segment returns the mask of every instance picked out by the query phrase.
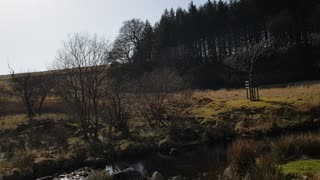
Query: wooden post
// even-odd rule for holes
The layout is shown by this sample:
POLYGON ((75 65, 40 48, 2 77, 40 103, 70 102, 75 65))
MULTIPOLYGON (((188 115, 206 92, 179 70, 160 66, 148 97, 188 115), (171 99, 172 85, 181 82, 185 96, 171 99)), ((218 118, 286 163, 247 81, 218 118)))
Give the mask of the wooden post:
POLYGON ((249 97, 250 85, 249 81, 245 81, 246 95, 247 99, 249 99, 249 97))
POLYGON ((249 81, 245 81, 246 95, 247 99, 251 99, 249 100, 254 101, 260 100, 259 89, 260 88, 256 87, 255 83, 249 81))

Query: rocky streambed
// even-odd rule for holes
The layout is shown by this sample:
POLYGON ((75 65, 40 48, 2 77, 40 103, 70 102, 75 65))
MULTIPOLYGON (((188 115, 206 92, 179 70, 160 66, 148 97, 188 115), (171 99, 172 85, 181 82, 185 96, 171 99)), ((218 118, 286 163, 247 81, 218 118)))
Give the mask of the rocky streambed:
MULTIPOLYGON (((226 144, 217 144, 215 145, 201 145, 195 146, 189 149, 183 149, 183 152, 176 148, 176 153, 165 155, 159 152, 150 153, 136 158, 117 160, 113 162, 107 162, 102 170, 106 171, 113 176, 113 179, 129 179, 125 177, 135 177, 135 179, 160 179, 158 177, 166 179, 198 179, 202 177, 205 178, 209 171, 216 171, 216 173, 222 173, 226 166, 226 162, 227 158, 226 153, 226 144)), ((72 172, 53 177, 49 176, 38 180, 47 180, 51 179, 58 180, 86 180, 90 174, 94 172, 93 168, 85 167, 72 172)))

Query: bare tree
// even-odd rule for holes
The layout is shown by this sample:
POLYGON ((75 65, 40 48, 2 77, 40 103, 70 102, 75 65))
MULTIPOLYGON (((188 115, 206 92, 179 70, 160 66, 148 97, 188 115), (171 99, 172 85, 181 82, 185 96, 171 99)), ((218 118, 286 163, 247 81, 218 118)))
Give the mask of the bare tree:
POLYGON ((109 55, 110 57, 113 61, 123 63, 123 64, 128 63, 130 64, 134 62, 133 61, 134 48, 132 44, 127 42, 123 39, 119 38, 117 38, 114 43, 113 46, 112 50, 109 55))
POLYGON ((188 84, 184 78, 180 76, 178 76, 176 72, 168 69, 163 70, 157 70, 147 74, 142 78, 141 85, 142 89, 139 95, 140 102, 138 109, 142 117, 148 122, 151 127, 162 125, 168 126, 174 129, 182 118, 185 118, 192 91, 188 90, 188 84))
POLYGON ((259 92, 257 82, 256 73, 257 75, 256 69, 256 65, 258 60, 264 57, 273 52, 273 48, 263 43, 259 43, 254 45, 249 48, 244 48, 240 51, 234 55, 230 56, 232 57, 227 58, 226 63, 246 73, 248 77, 249 88, 248 91, 248 98, 252 101, 260 100, 259 99, 259 92))
POLYGON ((126 21, 124 22, 122 27, 121 28, 118 36, 114 43, 113 48, 110 54, 110 55, 115 61, 119 61, 123 63, 133 63, 133 57, 136 56, 141 59, 143 51, 142 43, 143 35, 145 27, 145 23, 138 19, 131 19, 133 20, 126 21))
POLYGON ((124 135, 128 135, 129 131, 128 123, 131 118, 134 92, 132 89, 132 84, 126 73, 121 69, 115 69, 110 70, 109 75, 104 87, 104 96, 102 100, 103 104, 101 111, 102 116, 106 123, 108 124, 109 128, 108 136, 110 137, 113 128, 119 131, 122 131, 124 135))
POLYGON ((89 140, 98 141, 98 132, 101 126, 99 112, 99 106, 102 104, 100 100, 103 95, 103 90, 104 82, 107 76, 106 69, 107 71, 108 66, 104 65, 109 46, 108 41, 102 38, 98 38, 96 35, 92 36, 85 34, 76 34, 71 37, 70 36, 68 41, 64 42, 64 47, 58 51, 58 54, 53 65, 54 71, 52 71, 55 76, 56 84, 55 91, 69 106, 73 113, 79 121, 80 126, 85 138, 89 140))
POLYGON ((38 81, 37 85, 39 89, 38 92, 39 99, 38 106, 36 110, 39 115, 41 115, 43 110, 43 105, 45 101, 48 96, 48 95, 54 87, 54 83, 53 78, 50 74, 43 74, 39 75, 34 78, 37 83, 38 81))
POLYGON ((0 84, 0 116, 4 113, 5 109, 4 111, 7 101, 8 103, 7 95, 8 95, 6 91, 5 92, 5 87, 0 84))
POLYGON ((49 92, 51 91, 52 87, 52 83, 50 83, 49 78, 46 74, 39 72, 41 73, 33 73, 15 74, 14 70, 9 67, 11 70, 11 75, 13 83, 14 90, 15 90, 17 95, 20 96, 26 108, 28 117, 30 118, 35 117, 37 113, 41 115, 43 104, 49 92))

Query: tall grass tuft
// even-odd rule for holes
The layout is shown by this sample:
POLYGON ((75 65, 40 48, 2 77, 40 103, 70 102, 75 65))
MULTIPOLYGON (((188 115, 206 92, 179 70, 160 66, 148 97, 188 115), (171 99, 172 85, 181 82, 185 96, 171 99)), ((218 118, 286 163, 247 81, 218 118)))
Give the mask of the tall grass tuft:
POLYGON ((238 140, 234 142, 233 142, 229 148, 228 151, 228 158, 231 172, 235 172, 241 176, 243 176, 250 170, 255 166, 256 156, 257 156, 255 142, 252 140, 238 140))
POLYGON ((292 135, 283 137, 278 140, 272 144, 272 151, 277 160, 281 163, 283 163, 300 158, 302 155, 307 156, 311 158, 319 158, 320 156, 320 136, 318 135, 313 134, 310 134, 306 135, 298 135, 300 136, 292 135))
POLYGON ((255 167, 251 169, 251 171, 246 174, 246 179, 255 180, 285 180, 286 178, 281 169, 276 163, 276 162, 273 157, 269 154, 261 156, 255 167))

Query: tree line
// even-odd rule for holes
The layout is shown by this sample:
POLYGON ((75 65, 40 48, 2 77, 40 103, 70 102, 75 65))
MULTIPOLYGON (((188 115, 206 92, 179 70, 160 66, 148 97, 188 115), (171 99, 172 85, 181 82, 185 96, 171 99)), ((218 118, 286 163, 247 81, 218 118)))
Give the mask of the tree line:
MULTIPOLYGON (((153 27, 148 21, 144 22, 138 19, 134 19, 124 22, 123 26, 120 30, 119 34, 114 43, 110 56, 114 61, 123 63, 150 64, 157 66, 173 67, 183 73, 191 73, 196 67, 207 66, 213 66, 212 71, 223 66, 228 69, 226 74, 233 70, 240 71, 229 64, 225 67, 225 61, 227 57, 233 56, 243 51, 249 50, 258 44, 262 44, 266 47, 278 50, 282 48, 299 47, 302 53, 308 54, 302 49, 312 45, 314 35, 319 33, 320 29, 320 3, 316 0, 249 0, 213 1, 209 1, 198 7, 191 2, 187 10, 182 8, 165 10, 158 22, 153 27)), ((207 78, 205 73, 201 75, 198 78, 207 78)), ((304 62, 314 65, 313 62, 304 62)))

